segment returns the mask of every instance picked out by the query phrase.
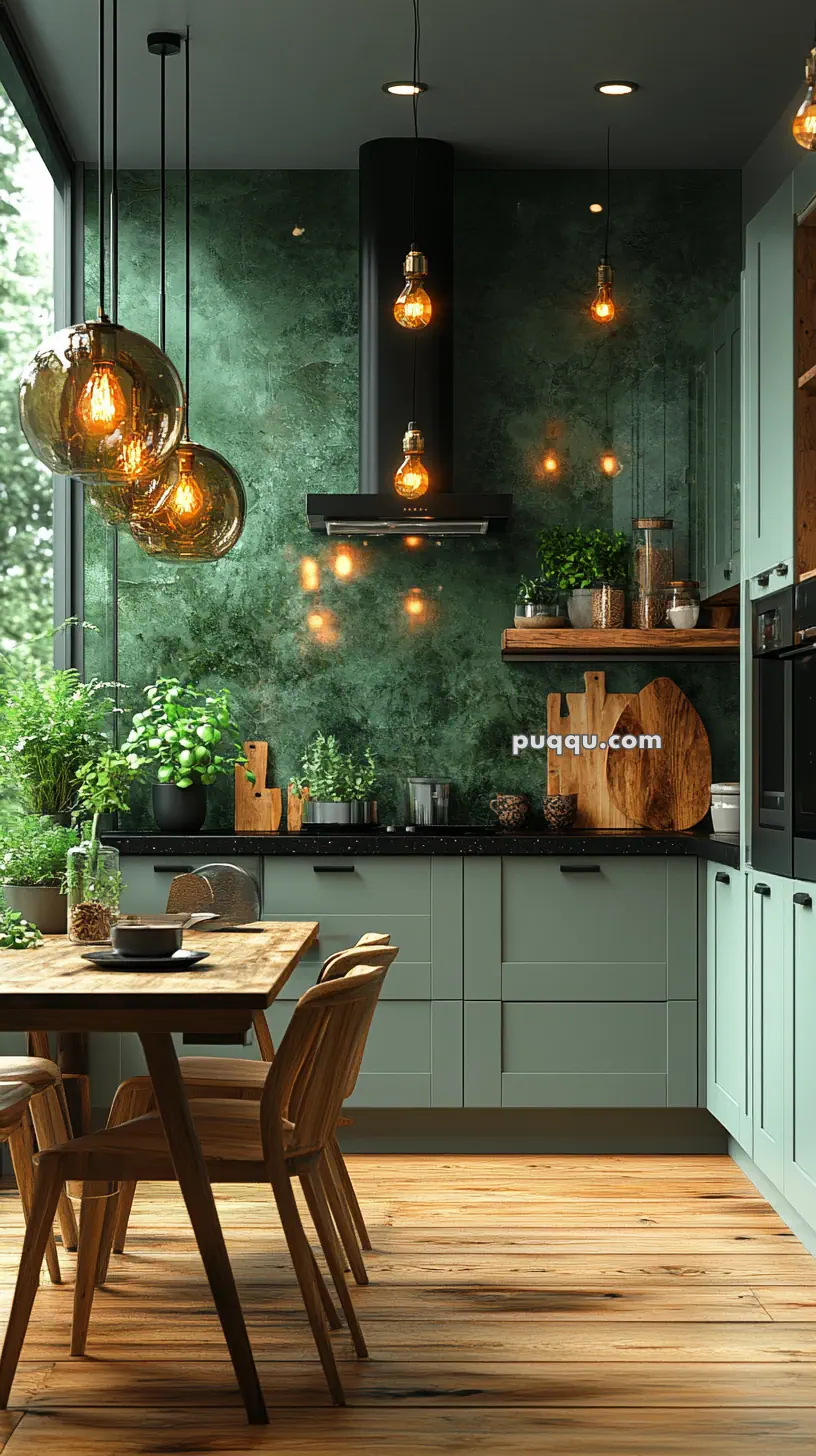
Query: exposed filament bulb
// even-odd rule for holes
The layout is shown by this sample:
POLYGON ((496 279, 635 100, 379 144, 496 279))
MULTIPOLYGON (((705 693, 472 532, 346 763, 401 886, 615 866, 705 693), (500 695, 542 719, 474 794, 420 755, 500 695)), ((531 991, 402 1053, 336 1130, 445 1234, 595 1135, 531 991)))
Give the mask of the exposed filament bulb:
POLYGON ((112 365, 104 361, 94 364, 91 374, 81 393, 77 407, 77 414, 84 431, 91 436, 104 436, 110 434, 121 425, 127 415, 127 405, 124 393, 112 365))
POLYGON ((432 300, 421 282, 428 274, 428 266, 426 256, 413 248, 405 258, 404 267, 405 285, 395 303, 393 310, 396 321, 404 328, 413 329, 423 328, 430 323, 433 311, 432 300))
POLYGON ((613 270, 605 256, 597 267, 597 278, 596 295, 592 302, 590 310, 593 320, 599 323, 609 323, 615 319, 616 309, 612 292, 613 270))
POLYGON ((168 511, 186 524, 192 522, 200 515, 206 504, 206 496, 193 473, 194 451, 181 445, 178 450, 178 478, 168 500, 168 511))

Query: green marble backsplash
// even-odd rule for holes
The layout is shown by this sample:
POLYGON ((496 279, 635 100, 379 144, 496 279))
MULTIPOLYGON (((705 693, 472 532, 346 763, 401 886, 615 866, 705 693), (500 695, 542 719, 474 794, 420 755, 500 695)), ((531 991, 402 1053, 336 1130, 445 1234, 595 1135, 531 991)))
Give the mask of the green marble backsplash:
MULTIPOLYGON (((428 773, 452 780, 457 820, 489 820, 488 800, 496 790, 543 791, 545 754, 511 755, 512 733, 543 728, 549 691, 580 690, 587 664, 504 664, 499 635, 511 623, 517 578, 535 569, 536 531, 547 522, 628 527, 633 513, 667 509, 676 521, 676 572, 687 574, 695 486, 690 467, 690 378, 713 320, 739 286, 740 182, 736 172, 615 172, 611 250, 620 314, 612 331, 601 329, 587 317, 604 226, 588 205, 604 194, 604 178, 593 172, 461 172, 456 177, 455 471, 457 489, 512 491, 515 511, 506 535, 408 546, 393 540, 353 544, 354 573, 342 581, 331 570, 337 544, 309 532, 305 519, 306 492, 357 489, 357 180, 355 172, 241 172, 193 173, 193 436, 227 455, 245 481, 252 503, 243 539, 229 557, 213 567, 165 568, 142 555, 128 536, 119 537, 117 622, 113 610, 113 536, 87 511, 85 616, 102 629, 88 641, 88 666, 107 673, 116 661, 126 709, 158 674, 171 674, 232 688, 244 735, 269 739, 280 784, 295 770, 304 745, 318 729, 335 733, 351 747, 370 746, 381 771, 381 819, 402 819, 404 778, 428 773), (597 470, 607 422, 625 469, 611 484, 597 470), (320 590, 303 592, 299 567, 304 556, 319 563, 320 590), (557 480, 542 479, 541 461, 551 443, 563 462, 557 480), (404 607, 409 594, 421 596, 424 614, 413 618, 404 607)), ((155 338, 158 318, 158 178, 150 172, 122 177, 120 319, 155 338)), ((738 775, 738 670, 736 664, 677 664, 670 672, 701 712, 712 743, 715 777, 738 775)), ((175 174, 170 185, 168 348, 178 362, 183 355, 183 187, 175 174)), ((608 663, 611 690, 637 690, 666 667, 608 663)), ((229 785, 214 794, 209 826, 231 823, 229 785)), ((130 823, 150 827, 149 806, 141 800, 130 823)))

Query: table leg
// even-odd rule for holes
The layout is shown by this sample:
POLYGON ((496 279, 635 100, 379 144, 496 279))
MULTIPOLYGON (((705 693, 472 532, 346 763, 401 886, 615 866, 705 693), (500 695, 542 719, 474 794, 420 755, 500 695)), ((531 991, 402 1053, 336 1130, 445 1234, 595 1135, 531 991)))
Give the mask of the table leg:
POLYGON ((236 1287, 209 1179, 188 1102, 172 1038, 169 1033, 139 1033, 176 1174, 190 1218, 250 1423, 268 1423, 268 1417, 236 1287))
POLYGON ((63 1076, 63 1082, 74 1136, 86 1135, 90 1130, 90 1086, 88 1072, 88 1038, 86 1032, 61 1032, 58 1037, 58 1063, 63 1076))

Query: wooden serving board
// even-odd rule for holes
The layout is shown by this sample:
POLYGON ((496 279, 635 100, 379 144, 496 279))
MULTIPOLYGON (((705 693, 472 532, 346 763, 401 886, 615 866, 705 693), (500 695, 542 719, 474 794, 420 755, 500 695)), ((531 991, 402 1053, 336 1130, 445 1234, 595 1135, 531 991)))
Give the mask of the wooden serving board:
POLYGON ((234 823, 236 832, 273 833, 279 830, 282 812, 281 789, 266 786, 269 757, 269 746, 266 742, 250 741, 243 745, 248 761, 247 766, 255 775, 255 785, 247 781, 243 765, 235 765, 235 812, 234 823))
MULTIPOLYGON (((605 751, 598 747, 576 756, 566 748, 560 758, 554 749, 548 749, 548 793, 578 793, 576 827, 625 829, 639 827, 614 800, 607 785, 605 751)), ((584 672, 585 693, 566 693, 567 716, 561 714, 562 697, 560 693, 549 694, 547 702, 548 733, 594 735, 599 743, 606 743, 625 707, 638 697, 634 694, 610 694, 606 692, 604 671, 584 672)))
POLYGON ((620 811, 642 826, 658 830, 686 830, 699 823, 710 807, 711 757, 708 737, 702 721, 689 699, 671 679, 662 677, 654 680, 624 707, 613 731, 621 735, 660 734, 662 747, 609 750, 606 756, 606 774, 610 795, 620 811))

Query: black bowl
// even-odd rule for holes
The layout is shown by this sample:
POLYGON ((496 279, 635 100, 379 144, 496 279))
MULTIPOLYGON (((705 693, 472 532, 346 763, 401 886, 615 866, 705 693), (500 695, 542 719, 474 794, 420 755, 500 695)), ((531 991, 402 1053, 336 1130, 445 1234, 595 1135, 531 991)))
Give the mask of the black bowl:
POLYGON ((182 946, 183 934, 183 926, 154 923, 139 924, 115 923, 111 928, 111 941, 114 950, 123 957, 155 958, 172 956, 182 946))

